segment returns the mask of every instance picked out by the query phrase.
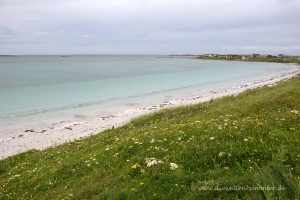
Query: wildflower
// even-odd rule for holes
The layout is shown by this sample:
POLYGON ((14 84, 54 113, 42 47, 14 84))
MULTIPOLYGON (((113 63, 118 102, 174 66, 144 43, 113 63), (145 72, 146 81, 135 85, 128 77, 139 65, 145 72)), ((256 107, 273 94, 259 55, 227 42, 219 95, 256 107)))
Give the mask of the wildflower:
POLYGON ((146 161, 147 167, 151 167, 151 166, 159 164, 158 163, 158 161, 154 158, 146 158, 146 161))
POLYGON ((138 166, 138 164, 135 164, 131 166, 132 169, 136 169, 138 166))
POLYGON ((220 152, 218 155, 218 157, 222 157, 222 156, 226 155, 226 152, 220 152))
POLYGON ((229 167, 224 167, 225 170, 229 170, 229 167))
POLYGON ((214 140, 215 138, 214 137, 210 137, 210 140, 214 140))
POLYGON ((257 126, 262 126, 264 124, 261 122, 257 122, 257 126))
POLYGON ((136 191, 136 188, 131 188, 132 191, 136 191))
POLYGON ((246 143, 249 139, 246 138, 243 139, 246 143))
POLYGON ((260 143, 263 143, 263 139, 260 139, 260 143))
POLYGON ((144 182, 140 182, 140 185, 144 185, 144 182))
POLYGON ((300 112, 297 110, 293 110, 289 112, 296 114, 300 114, 300 112))
POLYGON ((150 142, 150 143, 154 143, 155 141, 153 138, 150 142))
POLYGON ((157 163, 159 164, 163 164, 164 162, 160 160, 159 159, 157 163))
POLYGON ((170 169, 173 170, 174 170, 179 167, 178 166, 176 163, 172 163, 171 161, 170 165, 170 169))

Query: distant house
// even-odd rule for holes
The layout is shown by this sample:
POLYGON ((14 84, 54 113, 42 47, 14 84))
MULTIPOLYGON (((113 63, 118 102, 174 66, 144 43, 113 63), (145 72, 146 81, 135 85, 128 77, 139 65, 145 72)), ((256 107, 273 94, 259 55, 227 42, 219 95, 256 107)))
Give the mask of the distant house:
POLYGON ((251 58, 256 58, 262 56, 259 54, 253 54, 252 53, 251 58))
POLYGON ((211 58, 215 58, 216 56, 216 54, 205 54, 204 56, 211 58))
POLYGON ((285 58, 285 55, 283 54, 278 54, 278 56, 276 57, 281 58, 285 58))
POLYGON ((219 58, 227 58, 227 55, 224 55, 216 54, 216 57, 219 58))
POLYGON ((225 56, 227 57, 225 58, 230 58, 231 59, 235 58, 239 58, 239 55, 229 54, 225 56))

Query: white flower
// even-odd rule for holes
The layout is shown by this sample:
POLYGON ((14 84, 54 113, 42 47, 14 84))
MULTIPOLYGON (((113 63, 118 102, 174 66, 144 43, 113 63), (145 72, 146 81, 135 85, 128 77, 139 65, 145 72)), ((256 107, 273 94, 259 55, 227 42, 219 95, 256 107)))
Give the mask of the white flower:
POLYGON ((147 167, 151 167, 151 166, 159 164, 163 164, 164 162, 162 160, 158 160, 155 158, 146 158, 146 161, 147 167))
POLYGON ((246 143, 249 139, 246 138, 243 139, 246 143))
POLYGON ((300 114, 300 112, 296 110, 289 111, 292 113, 299 114, 300 114))
POLYGON ((157 163, 159 164, 163 164, 164 162, 160 160, 159 159, 157 163))
POLYGON ((147 158, 146 161, 147 167, 150 167, 157 164, 158 163, 156 159, 154 158, 147 158))
POLYGON ((226 155, 226 152, 219 152, 218 157, 222 157, 222 156, 226 155))
POLYGON ((174 170, 179 167, 178 166, 176 163, 172 163, 171 161, 170 165, 170 169, 173 170, 174 170))
POLYGON ((153 138, 150 142, 150 143, 154 143, 155 141, 153 138))
POLYGON ((210 140, 214 140, 215 138, 214 137, 210 137, 210 140))

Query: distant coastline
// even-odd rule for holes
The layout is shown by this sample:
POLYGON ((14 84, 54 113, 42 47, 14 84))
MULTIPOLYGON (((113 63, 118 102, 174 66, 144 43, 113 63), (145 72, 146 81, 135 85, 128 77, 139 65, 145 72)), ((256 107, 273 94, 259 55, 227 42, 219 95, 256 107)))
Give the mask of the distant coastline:
POLYGON ((0 57, 16 57, 16 55, 0 55, 0 57))
POLYGON ((284 63, 293 63, 300 64, 300 56, 289 56, 284 54, 272 55, 251 54, 250 54, 205 54, 203 55, 199 55, 194 57, 198 59, 211 60, 221 60, 236 61, 255 62, 265 62, 284 63))

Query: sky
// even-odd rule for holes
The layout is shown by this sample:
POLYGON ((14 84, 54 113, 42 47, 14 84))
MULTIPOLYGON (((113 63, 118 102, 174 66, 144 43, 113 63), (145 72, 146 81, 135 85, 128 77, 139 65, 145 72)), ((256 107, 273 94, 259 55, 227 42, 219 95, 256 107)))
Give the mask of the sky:
POLYGON ((53 55, 70 54, 203 54, 207 53, 234 54, 248 54, 255 53, 276 55, 281 53, 291 55, 300 55, 300 0, 49 0, 0 0, 0 54, 31 55, 49 54, 53 55))

